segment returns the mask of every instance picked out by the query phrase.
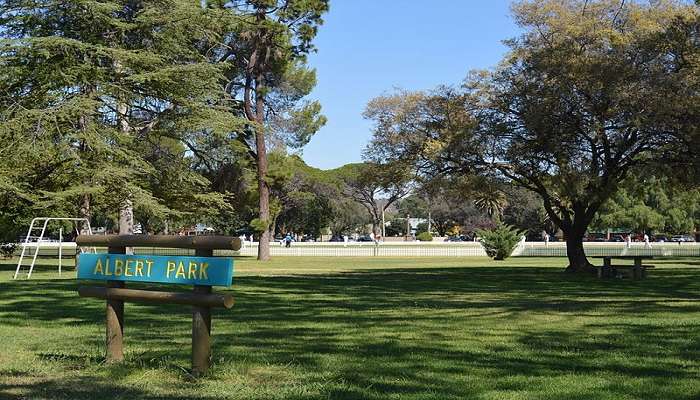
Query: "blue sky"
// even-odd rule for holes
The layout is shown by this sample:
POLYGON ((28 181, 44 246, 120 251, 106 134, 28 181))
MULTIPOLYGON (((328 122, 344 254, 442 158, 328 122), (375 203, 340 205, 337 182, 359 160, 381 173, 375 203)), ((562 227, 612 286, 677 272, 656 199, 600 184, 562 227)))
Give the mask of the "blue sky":
POLYGON ((489 68, 499 62, 506 50, 500 41, 517 35, 517 28, 510 17, 510 0, 331 0, 331 7, 315 41, 318 52, 309 56, 309 65, 317 69, 318 85, 309 97, 321 101, 328 122, 303 150, 303 158, 310 165, 324 169, 335 168, 347 163, 361 161, 361 152, 370 139, 371 122, 363 119, 362 113, 369 100, 396 87, 411 90, 429 89, 441 84, 459 84, 471 69, 489 68))

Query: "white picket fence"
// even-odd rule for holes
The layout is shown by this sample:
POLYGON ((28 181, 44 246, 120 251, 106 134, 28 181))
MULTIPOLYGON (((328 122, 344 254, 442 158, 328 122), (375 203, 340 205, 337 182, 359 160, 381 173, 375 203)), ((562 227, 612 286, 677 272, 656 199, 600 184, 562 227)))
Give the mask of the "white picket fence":
MULTIPOLYGON (((600 256, 632 256, 639 255, 659 257, 700 257, 700 243, 695 242, 673 243, 669 242, 661 243, 650 243, 649 247, 642 243, 632 243, 629 247, 624 243, 590 242, 585 242, 584 247, 587 256, 591 257, 600 256)), ((566 256, 566 244, 563 242, 550 243, 546 245, 542 242, 525 242, 518 247, 512 256, 566 256)))
MULTIPOLYGON (((376 244, 372 242, 350 242, 346 245, 342 243, 330 243, 326 242, 308 243, 302 242, 300 243, 292 243, 290 247, 286 247, 277 243, 271 243, 271 256, 310 256, 333 257, 371 257, 375 256, 382 257, 470 257, 487 256, 479 242, 452 243, 426 242, 387 242, 376 244)), ((238 254, 246 256, 257 256, 257 243, 246 243, 238 254)))
MULTIPOLYGON (((338 257, 485 257, 486 253, 479 242, 429 242, 381 243, 377 245, 373 243, 361 243, 353 242, 346 245, 334 243, 294 243, 288 248, 276 243, 271 243, 271 256, 315 256, 338 257)), ((587 255, 592 257, 597 256, 645 255, 669 257, 679 256, 684 257, 692 256, 700 257, 700 243, 652 243, 648 248, 642 243, 634 243, 628 248, 625 243, 608 243, 588 242, 583 244, 587 255)), ((512 256, 517 257, 566 257, 566 244, 562 242, 547 243, 539 242, 522 242, 515 249, 512 256)), ((248 242, 237 254, 245 256, 257 256, 257 243, 248 242)))
MULTIPOLYGON (((372 242, 350 242, 346 245, 342 243, 316 242, 295 242, 288 248, 274 241, 271 245, 271 256, 360 257, 486 257, 485 251, 479 242, 385 242, 377 245, 372 242)), ((700 243, 651 243, 651 247, 647 247, 642 243, 632 243, 629 248, 623 243, 588 242, 583 244, 587 255, 593 257, 597 256, 646 255, 658 257, 700 257, 700 243)), ((519 244, 512 254, 513 257, 566 257, 566 244, 562 242, 551 242, 546 245, 542 242, 524 242, 519 244)), ((193 250, 158 248, 135 248, 136 254, 190 255, 194 254, 193 250)), ((248 256, 256 256, 258 243, 246 241, 240 251, 215 251, 215 255, 248 256)), ((46 246, 42 245, 40 256, 56 256, 58 252, 58 245, 46 246)), ((75 243, 62 243, 62 252, 64 257, 74 256, 76 248, 75 243)), ((107 250, 97 248, 98 252, 107 250)))

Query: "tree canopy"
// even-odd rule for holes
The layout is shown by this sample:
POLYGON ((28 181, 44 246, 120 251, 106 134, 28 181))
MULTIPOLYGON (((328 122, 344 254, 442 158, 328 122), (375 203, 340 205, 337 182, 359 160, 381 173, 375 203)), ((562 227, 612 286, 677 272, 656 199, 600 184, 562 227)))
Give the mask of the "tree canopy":
POLYGON ((305 67, 306 55, 314 50, 312 41, 322 20, 322 16, 328 9, 328 0, 248 0, 244 1, 206 1, 206 7, 217 11, 228 23, 223 25, 222 40, 214 51, 209 52, 212 62, 227 65, 222 81, 223 89, 230 97, 232 112, 247 119, 246 129, 237 131, 236 139, 245 147, 255 166, 258 191, 258 217, 252 224, 259 234, 258 260, 269 260, 269 246, 274 216, 271 212, 270 187, 268 183, 268 149, 271 145, 280 144, 292 147, 302 147, 318 129, 325 124, 325 117, 320 115, 320 103, 302 100, 315 85, 315 71, 305 67))
POLYGON ((565 232, 570 271, 590 270, 582 245, 583 236, 598 210, 632 172, 651 163, 683 158, 684 148, 697 133, 697 121, 700 101, 697 83, 698 39, 698 8, 673 2, 561 1, 519 1, 513 7, 515 19, 524 31, 522 35, 506 42, 511 49, 496 70, 471 73, 461 88, 442 87, 428 93, 401 92, 376 99, 369 104, 380 111, 369 114, 376 122, 373 142, 367 153, 371 159, 411 161, 427 175, 474 173, 510 181, 537 194, 541 198, 549 218, 565 232))
POLYGON ((566 237, 571 271, 589 269, 581 242, 586 230, 610 227, 659 232, 684 233, 697 227, 697 180, 700 173, 700 15, 697 5, 678 1, 560 0, 525 0, 514 3, 513 14, 523 34, 506 41, 510 51, 493 70, 471 72, 460 87, 440 86, 430 91, 398 90, 371 100, 363 115, 372 122, 373 141, 364 154, 365 161, 325 172, 305 165, 299 151, 325 122, 319 103, 307 98, 316 84, 316 72, 306 62, 329 5, 327 0, 145 1, 109 0, 10 0, 0 1, 0 175, 0 222, 5 241, 13 239, 33 215, 49 213, 56 216, 85 216, 98 225, 128 233, 137 220, 145 232, 174 232, 203 221, 228 234, 253 233, 261 240, 259 259, 269 257, 267 245, 274 232, 341 235, 364 230, 369 223, 378 235, 385 212, 393 212, 395 233, 405 228, 405 216, 428 218, 440 235, 463 233, 505 222, 534 233, 561 227, 566 237))
POLYGON ((50 209, 52 215, 82 215, 89 218, 99 213, 113 220, 114 211, 123 207, 124 199, 135 203, 136 211, 145 219, 178 219, 203 207, 222 206, 221 197, 209 191, 205 180, 191 172, 192 157, 183 145, 186 138, 204 131, 219 135, 221 125, 236 126, 236 119, 215 106, 221 95, 217 85, 222 70, 201 55, 202 47, 213 34, 208 28, 207 16, 198 5, 187 1, 140 2, 120 1, 63 1, 0 1, 0 34, 3 40, 0 52, 0 135, 7 162, 0 169, 0 189, 14 215, 21 217, 18 223, 44 209, 50 209))

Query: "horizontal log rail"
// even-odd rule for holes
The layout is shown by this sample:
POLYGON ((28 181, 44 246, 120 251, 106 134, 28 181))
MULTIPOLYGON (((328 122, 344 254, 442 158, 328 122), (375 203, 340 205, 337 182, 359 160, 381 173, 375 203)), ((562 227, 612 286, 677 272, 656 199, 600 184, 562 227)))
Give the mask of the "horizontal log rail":
POLYGON ((238 251, 241 247, 241 241, 239 237, 219 236, 187 236, 165 235, 79 235, 76 239, 77 246, 102 246, 115 248, 124 247, 152 247, 179 248, 203 250, 231 250, 238 251))
POLYGON ((132 302, 175 304, 191 305, 203 307, 216 307, 231 308, 234 303, 233 297, 229 295, 189 292, 174 292, 141 290, 118 288, 83 286, 78 288, 78 292, 81 297, 90 297, 111 300, 118 300, 132 302))

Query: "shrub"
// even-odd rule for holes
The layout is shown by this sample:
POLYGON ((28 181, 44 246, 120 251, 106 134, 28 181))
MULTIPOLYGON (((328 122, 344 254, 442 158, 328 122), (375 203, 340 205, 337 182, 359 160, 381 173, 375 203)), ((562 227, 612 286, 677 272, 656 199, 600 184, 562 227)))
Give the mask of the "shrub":
POLYGON ((431 241, 433 240, 433 236, 428 232, 422 232, 418 234, 416 238, 419 241, 431 241))
POLYGON ((480 238, 481 243, 485 250, 488 256, 496 260, 503 260, 511 255, 511 254, 521 239, 521 237, 524 233, 523 231, 519 231, 511 226, 502 224, 501 224, 490 230, 478 230, 476 231, 480 238))

